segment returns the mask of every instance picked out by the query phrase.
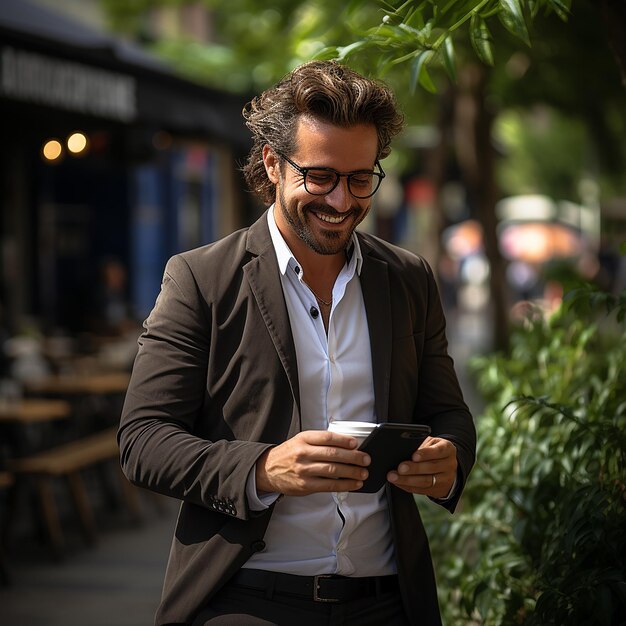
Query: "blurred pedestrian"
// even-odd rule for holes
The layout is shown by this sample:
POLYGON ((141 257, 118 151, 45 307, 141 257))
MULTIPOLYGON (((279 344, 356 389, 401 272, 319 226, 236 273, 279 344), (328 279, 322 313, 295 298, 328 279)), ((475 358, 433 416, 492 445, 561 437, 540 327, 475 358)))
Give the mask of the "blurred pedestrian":
POLYGON ((384 174, 379 161, 389 154, 391 140, 403 123, 390 89, 334 62, 312 62, 300 67, 249 103, 243 114, 255 140, 244 172, 250 186, 271 207, 254 225, 211 245, 175 256, 167 263, 160 295, 145 325, 123 413, 119 435, 123 470, 134 483, 183 500, 156 624, 389 624, 440 625, 435 582, 426 536, 413 496, 425 494, 453 512, 475 457, 475 431, 447 351, 444 316, 431 269, 423 259, 354 229, 365 217, 384 174), (415 453, 387 475, 388 483, 375 494, 356 493, 366 476, 370 458, 356 449, 356 439, 326 430, 330 418, 375 422, 426 423, 433 433, 415 453))
POLYGON ((119 259, 111 257, 103 260, 100 266, 100 275, 96 290, 93 316, 93 331, 99 335, 109 335, 118 336, 137 326, 127 291, 127 274, 126 267, 119 259))

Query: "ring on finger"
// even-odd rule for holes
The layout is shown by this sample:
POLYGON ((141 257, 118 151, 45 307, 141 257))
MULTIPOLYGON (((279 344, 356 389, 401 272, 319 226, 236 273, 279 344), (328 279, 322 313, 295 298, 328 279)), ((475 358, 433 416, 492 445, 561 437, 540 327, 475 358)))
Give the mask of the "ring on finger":
POLYGON ((432 478, 432 483, 431 488, 435 487, 436 483, 436 477, 433 473, 432 478))

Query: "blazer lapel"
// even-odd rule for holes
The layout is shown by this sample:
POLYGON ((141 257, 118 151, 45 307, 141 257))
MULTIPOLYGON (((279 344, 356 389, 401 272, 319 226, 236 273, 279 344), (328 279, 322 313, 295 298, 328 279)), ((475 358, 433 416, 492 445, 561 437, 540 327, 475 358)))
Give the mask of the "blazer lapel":
POLYGON ((267 215, 265 212, 260 219, 250 227, 248 234, 247 249, 255 256, 244 266, 243 270, 255 298, 261 314, 287 376, 295 403, 297 407, 298 418, 296 423, 292 423, 289 434, 293 435, 301 430, 299 385, 295 347, 281 283, 278 266, 267 223, 267 215))
POLYGON ((375 399, 375 407, 378 422, 388 422, 388 417, 392 340, 392 323, 390 291, 387 262, 373 256, 373 251, 366 240, 361 237, 359 239, 363 253, 363 263, 360 278, 365 308, 368 322, 372 359, 375 399))

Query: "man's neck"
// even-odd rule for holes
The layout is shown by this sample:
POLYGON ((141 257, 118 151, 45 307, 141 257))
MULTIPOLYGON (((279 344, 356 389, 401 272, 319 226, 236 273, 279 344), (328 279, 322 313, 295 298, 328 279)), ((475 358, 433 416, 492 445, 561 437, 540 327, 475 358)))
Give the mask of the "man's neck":
POLYGON ((292 248, 293 254, 302 268, 305 279, 313 288, 318 287, 321 289, 330 289, 331 291, 336 279, 344 265, 346 260, 345 250, 333 255, 322 255, 312 250, 306 245, 296 246, 297 249, 292 248))

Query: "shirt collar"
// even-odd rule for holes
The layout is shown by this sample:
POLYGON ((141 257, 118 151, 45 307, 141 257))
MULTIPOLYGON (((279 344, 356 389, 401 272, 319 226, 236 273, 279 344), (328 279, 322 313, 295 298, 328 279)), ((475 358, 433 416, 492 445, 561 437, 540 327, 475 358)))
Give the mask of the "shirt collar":
MULTIPOLYGON (((288 267, 294 268, 298 265, 297 261, 280 232, 276 223, 274 215, 274 204, 268 210, 267 218, 271 239, 276 253, 279 269, 282 275, 285 275, 288 267)), ((358 238, 354 232, 351 238, 348 254, 349 259, 348 264, 349 267, 355 267, 357 275, 360 275, 363 261, 362 252, 358 238)))

